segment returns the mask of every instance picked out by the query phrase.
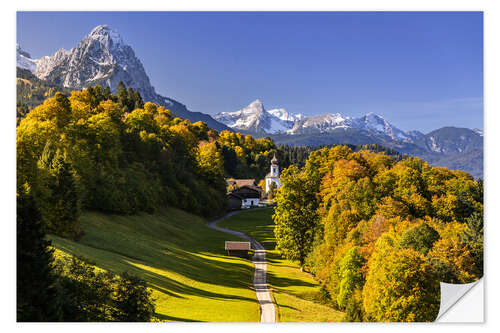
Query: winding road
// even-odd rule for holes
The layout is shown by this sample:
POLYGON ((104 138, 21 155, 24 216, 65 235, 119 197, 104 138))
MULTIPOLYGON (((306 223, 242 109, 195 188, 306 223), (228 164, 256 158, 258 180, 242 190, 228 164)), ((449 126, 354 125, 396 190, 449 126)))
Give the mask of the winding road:
POLYGON ((267 289, 266 274, 267 270, 266 255, 266 250, 258 241, 241 232, 223 228, 217 226, 218 222, 231 216, 241 211, 233 211, 218 219, 210 222, 206 224, 209 228, 237 236, 250 242, 254 251, 254 255, 252 259, 255 269, 253 282, 256 295, 260 305, 261 313, 261 323, 275 323, 275 307, 268 288, 267 289))

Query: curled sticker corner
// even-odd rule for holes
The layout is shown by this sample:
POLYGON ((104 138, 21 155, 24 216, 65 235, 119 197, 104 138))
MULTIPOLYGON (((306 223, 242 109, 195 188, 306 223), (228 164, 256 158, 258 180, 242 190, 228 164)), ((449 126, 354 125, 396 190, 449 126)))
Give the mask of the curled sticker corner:
POLYGON ((440 305, 440 309, 435 321, 438 322, 444 321, 439 319, 448 311, 466 294, 477 284, 482 280, 482 278, 474 282, 465 284, 453 284, 442 282, 440 282, 441 294, 440 305))

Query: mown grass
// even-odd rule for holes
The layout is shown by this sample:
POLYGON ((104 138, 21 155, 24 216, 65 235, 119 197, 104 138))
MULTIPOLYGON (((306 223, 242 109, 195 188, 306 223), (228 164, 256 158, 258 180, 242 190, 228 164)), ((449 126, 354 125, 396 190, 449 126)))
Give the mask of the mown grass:
POLYGON ((283 322, 336 322, 342 320, 344 313, 327 306, 322 298, 319 285, 310 274, 301 271, 296 263, 283 259, 275 249, 274 226, 272 219, 273 208, 242 212, 218 223, 222 227, 244 232, 260 242, 266 249, 268 276, 267 274, 268 283, 272 292, 272 296, 277 306, 278 321, 283 322))
POLYGON ((248 260, 227 256, 224 251, 224 240, 238 240, 237 237, 229 235, 207 228, 203 219, 179 210, 168 208, 154 215, 143 214, 132 216, 109 215, 93 212, 85 212, 80 219, 86 234, 77 242, 50 235, 55 248, 67 254, 82 256, 95 262, 97 267, 119 274, 126 271, 136 274, 146 280, 153 290, 156 306, 157 317, 161 320, 172 321, 245 322, 257 322, 260 318, 259 306, 253 288, 253 264, 248 260))

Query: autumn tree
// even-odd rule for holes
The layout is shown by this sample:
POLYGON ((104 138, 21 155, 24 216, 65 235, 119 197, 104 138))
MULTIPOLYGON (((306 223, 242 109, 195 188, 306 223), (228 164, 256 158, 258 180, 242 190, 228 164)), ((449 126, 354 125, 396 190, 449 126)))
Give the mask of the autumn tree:
POLYGON ((439 297, 440 293, 438 277, 430 264, 423 255, 412 249, 404 249, 398 250, 394 241, 388 236, 378 241, 377 248, 369 262, 369 270, 363 290, 364 308, 370 320, 386 322, 412 322, 433 321, 437 316, 439 309, 439 297))

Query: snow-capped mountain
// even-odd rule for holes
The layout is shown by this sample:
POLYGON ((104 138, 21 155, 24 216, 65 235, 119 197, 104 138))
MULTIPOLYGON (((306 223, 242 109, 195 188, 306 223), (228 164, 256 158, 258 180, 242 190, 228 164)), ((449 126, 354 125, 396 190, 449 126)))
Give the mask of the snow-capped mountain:
POLYGON ((370 130, 377 132, 382 133, 388 136, 394 140, 407 140, 410 138, 408 134, 397 128, 388 122, 382 117, 378 115, 371 112, 359 118, 355 118, 350 121, 351 125, 350 127, 354 128, 370 130))
POLYGON ((189 111, 186 106, 172 99, 156 93, 141 62, 136 56, 131 46, 125 43, 123 39, 117 31, 110 28, 106 25, 99 25, 80 41, 78 45, 69 50, 61 49, 51 56, 45 56, 37 60, 30 59, 29 55, 18 47, 17 56, 17 66, 31 71, 40 79, 48 81, 67 88, 80 89, 93 85, 109 86, 114 92, 121 80, 126 87, 139 91, 144 101, 150 101, 169 108, 175 114, 192 122, 203 121, 210 127, 219 130, 229 129, 228 127, 216 121, 207 114, 189 111))
POLYGON ((17 42, 16 47, 16 53, 17 67, 18 67, 29 70, 29 71, 34 72, 37 66, 37 60, 31 58, 31 55, 27 52, 21 48, 21 47, 17 42))
POLYGON ((362 130, 389 137, 394 140, 400 140, 407 141, 412 139, 414 135, 409 133, 406 133, 386 121, 382 116, 372 113, 356 118, 342 115, 338 113, 333 114, 327 114, 308 117, 305 118, 301 121, 295 122, 293 128, 286 133, 291 134, 305 134, 326 133, 342 129, 353 129, 362 130))
POLYGON ((384 135, 394 140, 411 141, 420 135, 416 132, 410 132, 406 133, 389 123, 382 117, 373 113, 368 114, 358 118, 354 118, 342 115, 338 113, 334 114, 327 114, 305 117, 301 114, 293 114, 288 112, 284 109, 275 109, 266 111, 261 101, 257 99, 246 107, 240 110, 233 112, 222 112, 215 115, 214 118, 219 121, 236 130, 246 131, 257 134, 288 134, 292 135, 301 134, 311 134, 326 133, 342 129, 354 129, 368 131, 380 135, 384 135))
POLYGON ((46 56, 39 59, 34 73, 39 79, 47 80, 68 88, 80 89, 92 85, 99 84, 104 86, 108 85, 114 91, 121 80, 127 86, 139 91, 144 100, 158 102, 162 102, 151 84, 143 66, 131 47, 125 43, 118 32, 105 25, 101 25, 96 27, 75 47, 70 50, 61 49, 51 56, 46 56))
POLYGON ((238 130, 261 134, 273 134, 284 133, 292 128, 294 122, 298 121, 304 117, 300 114, 293 114, 289 113, 284 109, 275 109, 266 111, 261 101, 257 99, 244 108, 234 112, 222 112, 213 116, 216 120, 225 124, 229 127, 238 130))

